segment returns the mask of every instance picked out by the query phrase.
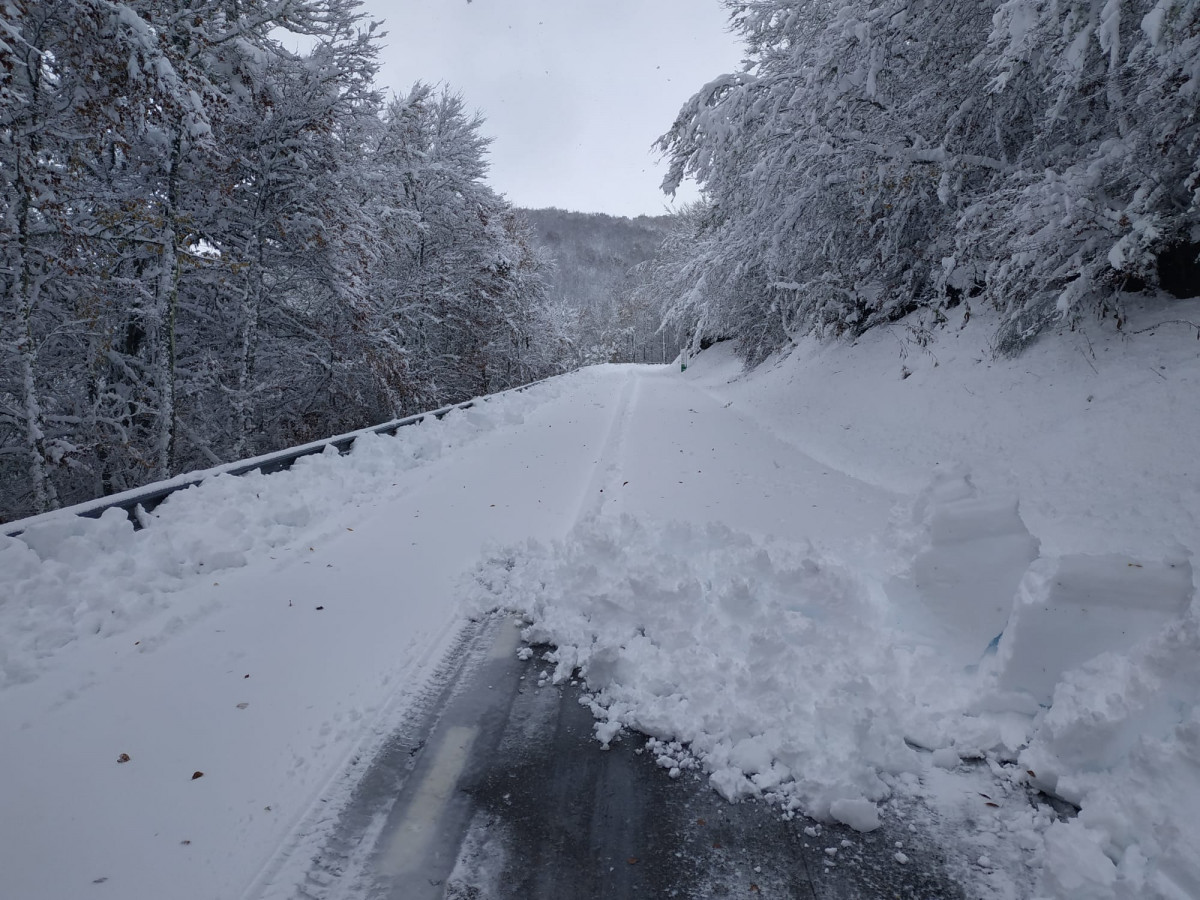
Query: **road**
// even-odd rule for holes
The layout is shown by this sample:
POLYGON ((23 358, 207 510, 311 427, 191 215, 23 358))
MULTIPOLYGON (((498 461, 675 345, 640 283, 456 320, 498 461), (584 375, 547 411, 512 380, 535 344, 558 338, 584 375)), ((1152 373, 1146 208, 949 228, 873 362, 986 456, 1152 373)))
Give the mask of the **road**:
MULTIPOLYGON (((958 898, 962 891, 940 873, 937 847, 923 847, 920 866, 896 861, 897 841, 911 849, 921 836, 887 827, 865 836, 842 826, 819 826, 801 817, 788 820, 762 802, 727 804, 697 771, 673 780, 643 750, 645 736, 627 733, 607 751, 593 737, 591 712, 578 702, 584 685, 538 686, 536 674, 545 664, 517 659, 518 631, 507 619, 493 619, 467 628, 423 699, 366 771, 304 879, 303 895, 317 900, 432 900, 436 898, 555 898, 771 896, 817 898, 958 898)), ((604 373, 607 389, 591 391, 569 422, 603 423, 573 453, 591 474, 553 503, 570 527, 590 517, 625 515, 718 521, 738 529, 799 540, 818 532, 826 546, 858 547, 864 523, 885 521, 896 498, 809 458, 713 394, 666 371, 625 366, 604 373)), ((530 466, 562 466, 562 445, 535 449, 530 466)))
POLYGON ((721 384, 664 368, 615 366, 594 368, 369 445, 347 457, 318 457, 279 475, 217 480, 167 500, 152 526, 136 536, 63 537, 73 548, 30 569, 50 601, 20 606, 5 621, 16 639, 7 667, 21 677, 0 691, 0 750, 0 895, 22 899, 277 900, 294 897, 298 881, 311 896, 332 898, 454 896, 447 886, 488 887, 493 897, 592 897, 644 892, 699 896, 745 891, 783 896, 876 896, 893 876, 901 896, 955 896, 936 877, 936 853, 922 853, 922 871, 889 862, 888 833, 807 836, 811 824, 753 802, 729 807, 692 772, 672 781, 648 759, 636 734, 602 751, 575 685, 537 687, 516 654, 515 636, 489 621, 464 626, 460 581, 496 544, 560 539, 582 521, 620 515, 705 522, 802 543, 811 534, 841 554, 857 553, 898 499, 807 457, 722 395, 721 384))
POLYGON ((964 894, 940 872, 937 848, 923 847, 921 866, 896 861, 897 841, 913 849, 921 837, 892 826, 864 835, 843 826, 817 826, 802 818, 787 819, 763 803, 725 803, 695 771, 672 780, 644 749, 646 737, 627 733, 607 751, 593 739, 591 712, 579 702, 584 687, 577 683, 538 686, 539 659, 518 660, 519 630, 510 617, 496 615, 471 625, 464 633, 435 689, 365 772, 356 791, 306 875, 298 894, 311 900, 439 900, 445 898, 560 900, 566 898, 683 897, 862 898, 959 898, 964 894))

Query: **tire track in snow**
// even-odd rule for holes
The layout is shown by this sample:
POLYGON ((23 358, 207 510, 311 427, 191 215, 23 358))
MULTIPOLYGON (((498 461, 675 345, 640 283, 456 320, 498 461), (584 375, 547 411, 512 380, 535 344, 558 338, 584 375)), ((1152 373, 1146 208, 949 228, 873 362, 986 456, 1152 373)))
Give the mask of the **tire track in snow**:
POLYGON ((606 499, 603 495, 604 486, 613 481, 612 477, 619 467, 634 410, 641 390, 642 380, 640 373, 631 369, 626 373, 619 397, 613 409, 591 476, 576 503, 576 511, 571 524, 571 530, 587 518, 599 515, 606 499))
MULTIPOLYGON (((363 792, 361 761, 373 772, 386 750, 413 733, 435 731, 448 696, 457 687, 465 671, 473 665, 491 633, 477 622, 464 622, 456 615, 446 623, 418 659, 393 675, 402 686, 383 705, 319 790, 315 791, 288 827, 286 836, 242 894, 242 900, 260 900, 291 895, 298 882, 306 895, 329 897, 321 883, 345 889, 349 886, 329 877, 328 868, 361 868, 360 848, 338 848, 346 842, 343 833, 356 835, 356 840, 372 848, 385 825, 386 809, 377 805, 366 814, 357 799, 363 792), (311 866, 298 860, 314 860, 324 852, 333 858, 311 866), (438 658, 442 662, 428 678, 423 671, 438 658), (414 685, 408 683, 413 672, 419 673, 414 685)), ((641 381, 638 371, 614 373, 615 399, 598 443, 589 449, 599 448, 586 484, 576 499, 567 530, 598 511, 605 500, 600 491, 617 467, 641 381)), ((389 504, 404 500, 455 464, 454 458, 442 456, 430 462, 421 478, 390 495, 389 504)))
MULTIPOLYGON (((294 815, 285 837, 241 895, 242 900, 263 900, 293 896, 304 878, 311 877, 317 854, 336 842, 345 817, 360 814, 353 802, 363 790, 364 766, 370 772, 378 759, 408 741, 416 742, 415 735, 430 727, 419 724, 430 717, 434 720, 464 671, 474 665, 491 639, 486 620, 462 620, 456 616, 447 621, 416 659, 392 676, 399 686, 383 703, 336 766, 330 768, 327 778, 294 815)), ((351 848, 338 860, 345 865, 352 855, 351 848)))

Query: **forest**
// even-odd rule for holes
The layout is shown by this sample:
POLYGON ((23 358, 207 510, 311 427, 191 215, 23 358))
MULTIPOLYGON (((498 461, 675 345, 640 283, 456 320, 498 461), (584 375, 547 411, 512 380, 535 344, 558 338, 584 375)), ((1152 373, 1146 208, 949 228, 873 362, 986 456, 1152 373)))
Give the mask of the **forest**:
POLYGON ((0 286, 0 519, 17 517, 530 381, 563 370, 563 345, 546 293, 547 260, 526 221, 486 184, 488 140, 477 117, 452 90, 420 84, 387 100, 373 82, 379 28, 361 18, 352 0, 195 1, 15 0, 0 11, 0 286), (283 41, 300 36, 312 49, 289 53, 283 41))
POLYGON ((485 124, 451 88, 422 84, 388 95, 375 82, 381 27, 363 17, 355 0, 7 0, 0 12, 0 520, 11 519, 508 387, 599 361, 669 362, 683 344, 733 338, 747 364, 756 364, 803 334, 842 340, 903 318, 915 335, 974 316, 992 323, 996 353, 1014 354, 1051 328, 1095 316, 1122 328, 1124 298, 1137 291, 1200 294, 1200 97, 1200 2, 1182 0, 723 0, 746 54, 741 71, 715 77, 688 100, 657 146, 669 164, 666 193, 695 178, 703 198, 666 221, 518 210, 488 185, 485 124))
POLYGON ((987 311, 997 353, 1015 354, 1048 329, 1096 316, 1122 327, 1124 298, 1133 292, 1161 290, 1183 298, 1200 294, 1200 2, 1184 0, 726 0, 732 23, 745 42, 747 67, 713 79, 690 99, 658 145, 670 161, 667 191, 693 176, 702 188, 704 201, 684 214, 640 288, 695 336, 736 338, 746 360, 757 363, 799 334, 849 338, 902 318, 920 335, 945 322, 951 308, 962 319, 987 311))

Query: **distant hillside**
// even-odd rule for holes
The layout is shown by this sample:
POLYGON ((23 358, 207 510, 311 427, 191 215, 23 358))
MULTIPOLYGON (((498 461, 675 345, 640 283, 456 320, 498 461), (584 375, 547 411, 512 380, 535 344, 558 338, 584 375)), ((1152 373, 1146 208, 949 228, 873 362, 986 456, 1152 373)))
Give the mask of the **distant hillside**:
POLYGON ((542 246, 556 264, 550 279, 550 296, 576 316, 579 362, 625 361, 656 362, 674 358, 678 349, 670 334, 665 342, 657 333, 660 311, 634 308, 628 296, 635 282, 634 267, 654 257, 670 228, 671 216, 626 218, 597 213, 580 213, 553 208, 521 211, 532 225, 542 246))

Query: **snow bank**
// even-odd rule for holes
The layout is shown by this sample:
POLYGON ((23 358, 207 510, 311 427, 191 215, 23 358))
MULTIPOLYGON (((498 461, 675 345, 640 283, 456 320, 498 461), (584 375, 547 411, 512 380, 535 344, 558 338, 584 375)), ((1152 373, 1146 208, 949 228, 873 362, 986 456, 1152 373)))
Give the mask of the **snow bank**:
POLYGON ((802 342, 788 354, 750 374, 732 373, 728 352, 719 348, 709 370, 699 357, 688 376, 801 451, 864 480, 914 495, 916 535, 900 536, 898 570, 885 574, 892 623, 965 665, 980 662, 978 677, 959 672, 954 682, 975 679, 976 697, 916 737, 947 770, 923 775, 923 796, 968 839, 983 825, 973 792, 966 800, 935 785, 958 778, 954 757, 972 748, 986 758, 1003 785, 1020 789, 1025 782, 1082 807, 1074 819, 1024 821, 999 808, 993 863, 1006 845, 1019 847, 1038 885, 1016 891, 1017 875, 990 883, 998 896, 1102 900, 1151 897, 1178 900, 1200 896, 1200 866, 1194 824, 1200 803, 1200 634, 1190 553, 1200 547, 1200 492, 1195 449, 1200 443, 1200 347, 1188 322, 1200 320, 1200 301, 1129 303, 1125 335, 1087 322, 1034 345, 1019 359, 995 359, 976 326, 940 332, 930 344, 909 339, 903 325, 866 334, 851 346, 802 342), (1002 636, 979 658, 988 631, 1002 636), (922 493, 931 470, 943 473, 922 493), (1042 544, 1027 543, 1025 523, 1042 544))
POLYGON ((935 471, 967 469, 981 494, 1019 496, 1022 520, 1050 555, 1122 553, 1156 559, 1175 547, 1200 548, 1200 480, 1196 452, 1200 440, 1200 343, 1186 321, 1200 322, 1200 300, 1142 301, 1127 297, 1125 332, 1087 321, 1043 338, 1016 359, 996 358, 987 341, 996 324, 975 308, 969 326, 955 320, 924 342, 902 322, 861 335, 853 344, 800 340, 788 353, 742 375, 727 345, 718 345, 696 358, 684 376, 807 455, 858 478, 912 496, 926 487, 935 471))
POLYGON ((966 470, 953 470, 937 475, 930 486, 919 495, 912 509, 916 530, 913 541, 920 548, 911 564, 911 570, 888 584, 889 597, 908 626, 928 635, 955 666, 975 665, 1008 622, 1015 592, 1027 567, 1038 555, 1039 541, 1030 534, 1019 515, 1017 497, 1005 493, 981 495, 966 470))
POLYGON ((1152 636, 1184 616, 1192 600, 1193 570, 1187 558, 1169 558, 1160 562, 1132 560, 1127 556, 1108 555, 1096 556, 1072 555, 1035 561, 1023 577, 989 673, 999 691, 1029 693, 1039 704, 1050 705, 1055 689, 1066 673, 1104 652, 1128 650, 1141 640, 1152 636))
MULTIPOLYGON (((0 536, 0 686, 33 680, 63 647, 81 638, 119 634, 155 615, 170 612, 182 623, 206 615, 207 606, 173 609, 169 597, 188 586, 270 554, 275 549, 303 541, 314 542, 330 531, 329 512, 389 494, 400 473, 440 458, 444 450, 464 444, 497 427, 517 425, 531 401, 526 394, 510 394, 493 401, 400 429, 395 437, 364 433, 345 457, 330 447, 322 454, 300 458, 289 470, 269 475, 253 472, 240 477, 220 475, 171 495, 146 520, 149 526, 136 532, 124 512, 112 508, 97 519, 80 518, 68 510, 35 518, 18 538, 0 536)), ((545 400, 555 389, 543 386, 540 399, 545 400)))
POLYGON ((1200 896, 1200 857, 1197 853, 1196 812, 1200 807, 1200 620, 1194 611, 1127 653, 1106 653, 1067 673, 1054 691, 1053 702, 1021 760, 1036 784, 1081 806, 1078 818, 1055 825, 1047 834, 1043 890, 1048 897, 1084 900, 1154 897, 1173 900, 1200 896))

